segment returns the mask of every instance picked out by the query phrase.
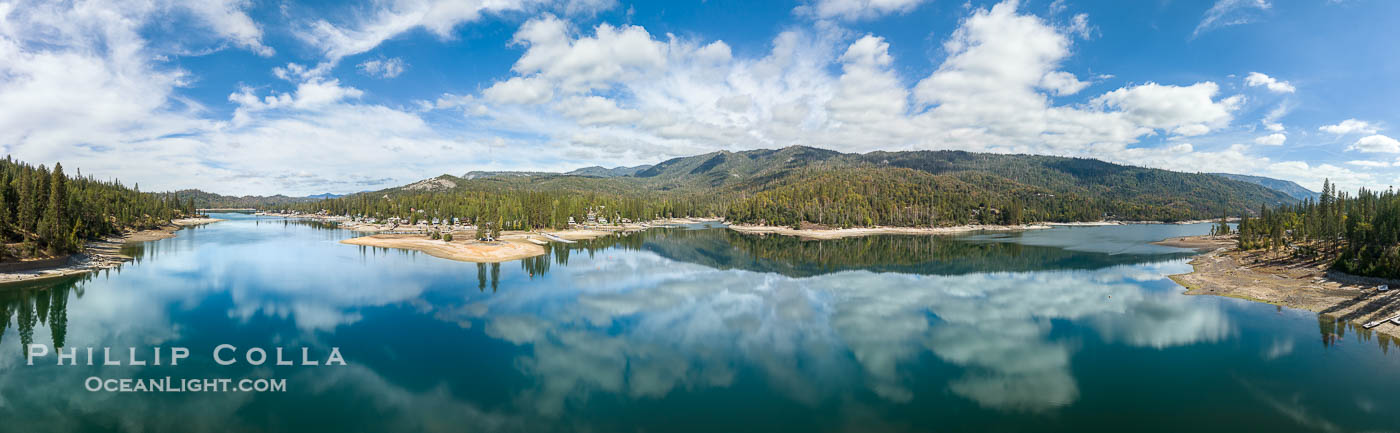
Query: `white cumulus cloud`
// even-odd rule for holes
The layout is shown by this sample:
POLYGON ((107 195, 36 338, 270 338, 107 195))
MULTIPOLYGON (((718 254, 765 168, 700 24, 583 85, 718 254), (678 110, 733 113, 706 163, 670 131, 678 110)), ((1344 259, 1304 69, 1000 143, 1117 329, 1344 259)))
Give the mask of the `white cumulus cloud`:
POLYGON ((1383 135, 1370 135, 1359 139, 1351 146, 1347 149, 1366 153, 1400 153, 1400 142, 1393 138, 1383 135))
POLYGON ((1320 131, 1326 132, 1338 135, 1342 135, 1358 133, 1367 134, 1375 134, 1379 129, 1374 125, 1368 122, 1355 119, 1348 119, 1334 125, 1326 125, 1319 128, 1320 131))
POLYGON ((817 0, 812 4, 798 7, 798 12, 809 14, 822 19, 859 20, 873 18, 894 13, 906 13, 916 8, 927 0, 817 0))
MULTIPOLYGON (((382 0, 360 15, 337 15, 336 25, 318 17, 292 25, 315 50, 310 66, 289 62, 272 70, 272 83, 240 82, 223 90, 231 115, 202 106, 182 93, 201 78, 167 60, 181 54, 145 39, 154 19, 210 5, 176 6, 161 2, 109 3, 94 0, 81 7, 63 3, 0 3, 0 146, 15 157, 40 163, 59 160, 99 176, 120 176, 147 189, 198 187, 225 193, 309 193, 362 190, 401 184, 438 173, 461 173, 463 168, 560 170, 595 164, 637 164, 714 151, 808 145, 846 151, 946 149, 1075 156, 1178 170, 1250 172, 1318 184, 1324 175, 1348 187, 1381 184, 1382 169, 1374 165, 1273 160, 1238 142, 1233 123, 1246 101, 1212 81, 1184 82, 1142 81, 1083 95, 1105 76, 1068 67, 1078 29, 1092 29, 1085 18, 1064 26, 1019 10, 1017 1, 972 9, 945 40, 932 71, 914 77, 899 58, 890 38, 841 30, 829 19, 785 28, 761 51, 732 49, 726 42, 692 34, 660 34, 639 25, 571 23, 569 8, 558 3, 382 0), (376 53, 357 60, 357 68, 336 68, 339 58, 368 52, 389 38, 416 30, 449 39, 458 26, 496 15, 530 18, 517 28, 510 47, 525 52, 480 91, 458 89, 394 106, 346 73, 393 78, 407 66, 399 57, 376 53), (432 115, 437 110, 456 110, 461 116, 432 115), (1067 94, 1078 102, 1057 101, 1067 94)), ((190 24, 218 38, 206 48, 187 42, 178 49, 238 47, 261 54, 261 28, 237 25, 246 2, 213 2, 228 22, 194 19, 190 24)), ((1376 125, 1351 119, 1321 128, 1322 132, 1363 136, 1350 147, 1362 152, 1386 152, 1395 147, 1376 125)), ((1285 104, 1256 121, 1281 134, 1285 104)), ((607 8, 610 2, 576 3, 579 8, 607 8)), ((895 14, 914 6, 872 6, 895 14)))
POLYGON ((358 65, 358 68, 364 73, 371 76, 382 78, 393 78, 398 76, 405 70, 406 66, 405 62, 401 58, 396 57, 387 59, 374 59, 368 60, 358 65))
POLYGON ((1089 83, 1078 80, 1073 74, 1062 71, 1053 71, 1045 75, 1042 79, 1040 86, 1041 88, 1052 91, 1056 96, 1063 96, 1075 94, 1089 85, 1089 83))
POLYGON ((1255 87, 1263 86, 1271 92, 1280 93, 1294 93, 1296 90, 1294 86, 1285 81, 1279 80, 1264 74, 1257 72, 1252 72, 1245 77, 1246 86, 1255 87))
POLYGON ((1254 141, 1257 144, 1271 146, 1280 146, 1285 143, 1287 136, 1281 133, 1276 133, 1256 138, 1254 141))
POLYGON ((553 89, 551 84, 544 79, 531 77, 530 78, 514 77, 505 81, 499 82, 486 89, 482 94, 489 100, 500 103, 511 104, 540 104, 549 101, 553 96, 553 89))
POLYGON ((1230 97, 1216 102, 1215 97, 1219 90, 1219 86, 1211 82, 1198 83, 1188 86, 1170 86, 1150 82, 1143 85, 1118 89, 1094 99, 1094 103, 1121 110, 1138 123, 1148 127, 1162 129, 1189 127, 1196 132, 1208 132, 1210 126, 1223 126, 1231 120, 1232 113, 1242 101, 1239 97, 1230 97))

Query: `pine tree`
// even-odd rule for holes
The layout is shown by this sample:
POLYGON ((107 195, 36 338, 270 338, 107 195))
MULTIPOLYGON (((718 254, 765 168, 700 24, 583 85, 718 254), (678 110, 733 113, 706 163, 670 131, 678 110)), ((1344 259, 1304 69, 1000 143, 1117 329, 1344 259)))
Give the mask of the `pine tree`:
POLYGON ((55 254, 65 252, 72 251, 72 243, 69 234, 70 225, 67 220, 67 190, 66 186, 67 180, 64 176, 61 164, 55 164, 54 171, 50 174, 48 204, 45 209, 44 223, 41 229, 41 236, 47 241, 49 249, 55 254))
POLYGON ((37 196, 34 190, 35 188, 34 181, 31 176, 19 176, 15 181, 18 191, 17 228, 20 231, 25 233, 26 240, 33 234, 35 227, 31 224, 38 220, 38 213, 37 196))
POLYGON ((11 212, 11 207, 7 204, 12 203, 13 193, 8 173, 0 174, 0 239, 7 238, 9 233, 10 227, 13 223, 14 216, 11 212))
POLYGON ((124 187, 117 181, 105 182, 83 177, 69 178, 59 164, 51 171, 6 158, 0 161, 0 239, 6 243, 21 242, 20 248, 0 251, 5 258, 24 258, 38 255, 40 251, 56 254, 81 250, 83 241, 92 237, 116 233, 123 229, 144 229, 165 224, 181 212, 166 195, 140 193, 124 187))

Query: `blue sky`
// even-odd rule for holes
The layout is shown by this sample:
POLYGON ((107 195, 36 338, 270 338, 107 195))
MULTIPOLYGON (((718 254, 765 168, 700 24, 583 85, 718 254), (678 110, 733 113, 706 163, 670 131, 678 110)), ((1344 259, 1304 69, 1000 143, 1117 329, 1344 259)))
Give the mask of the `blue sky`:
POLYGON ((140 184, 145 191, 194 187, 226 194, 352 192, 394 186, 443 173, 460 174, 473 170, 565 170, 592 165, 634 165, 707 152, 806 145, 845 151, 940 149, 1075 156, 1177 170, 1234 172, 1289 179, 1316 190, 1326 177, 1346 187, 1385 188, 1400 182, 1400 82, 1400 61, 1392 42, 1400 39, 1400 2, 1373 0, 1238 0, 1074 1, 816 0, 799 2, 550 0, 307 2, 248 0, 144 1, 90 0, 78 2, 0 2, 0 147, 17 158, 140 184))

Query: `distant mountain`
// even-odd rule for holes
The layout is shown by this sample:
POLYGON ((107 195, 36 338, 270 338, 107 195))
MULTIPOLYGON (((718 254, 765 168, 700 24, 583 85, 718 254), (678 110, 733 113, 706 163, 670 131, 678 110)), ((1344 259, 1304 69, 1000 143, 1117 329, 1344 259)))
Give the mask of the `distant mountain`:
MULTIPOLYGON (((1208 174, 1179 172, 1115 164, 1093 159, 939 151, 849 153, 799 146, 736 152, 723 151, 670 159, 649 167, 589 168, 566 173, 524 172, 472 172, 462 177, 444 175, 371 194, 394 202, 383 206, 429 208, 445 201, 437 195, 448 194, 460 203, 455 208, 501 209, 501 201, 512 203, 528 194, 539 194, 520 204, 520 214, 506 217, 541 221, 588 206, 587 202, 627 207, 629 218, 650 218, 658 214, 724 215, 732 221, 790 225, 805 222, 836 226, 869 225, 940 225, 976 222, 1139 220, 1179 221, 1251 213, 1262 205, 1273 206, 1298 202, 1294 197, 1261 185, 1208 174), (537 208, 564 198, 570 196, 567 210, 537 208)), ((371 211, 372 203, 334 203, 335 211, 371 211)))
POLYGON ((446 174, 431 178, 415 182, 411 184, 393 189, 398 189, 410 191, 425 191, 429 192, 450 190, 456 187, 465 180, 490 178, 495 176, 471 177, 473 173, 479 173, 477 172, 468 173, 466 178, 459 178, 446 174))
POLYGON ((467 180, 503 177, 528 177, 551 176, 558 175, 561 173, 545 172, 513 171, 469 171, 460 178, 467 180))
POLYGON ((314 199, 328 199, 339 198, 344 196, 343 194, 323 193, 324 194, 309 195, 305 198, 314 199))
POLYGON ((874 152, 854 155, 816 148, 795 146, 781 149, 713 153, 664 161, 634 176, 660 190, 735 192, 747 199, 725 203, 731 220, 760 219, 784 225, 801 221, 846 225, 917 225, 930 218, 959 221, 986 220, 985 213, 1000 214, 1007 209, 1025 209, 1032 219, 1052 221, 1081 221, 1103 219, 1180 221, 1250 211, 1262 205, 1275 206, 1297 201, 1289 195, 1258 185, 1214 176, 1115 164, 1093 159, 940 151, 874 152))
POLYGON ((1320 193, 1312 191, 1301 186, 1294 182, 1290 181, 1258 176, 1222 173, 1210 173, 1213 175, 1224 177, 1234 180, 1256 184, 1278 191, 1282 192, 1300 201, 1310 198, 1315 201, 1320 198, 1320 193))
POLYGON ((283 195, 263 196, 227 196, 195 189, 185 189, 172 193, 182 201, 193 200, 197 208, 258 208, 279 206, 298 203, 306 203, 321 200, 318 196, 298 197, 291 197, 283 195))
POLYGON ((632 167, 621 166, 610 168, 599 166, 584 167, 564 173, 532 171, 470 171, 463 175, 461 179, 469 180, 493 178, 519 178, 544 177, 566 175, 600 177, 608 178, 615 177, 631 176, 640 171, 647 169, 651 165, 641 165, 632 167))
MULTIPOLYGON (((855 170, 867 172, 864 178, 903 182, 915 180, 942 188, 965 187, 980 194, 998 195, 1013 190, 1039 190, 1045 194, 1108 202, 1103 206, 1117 217, 1147 219, 1147 214, 1184 216, 1220 212, 1223 203, 1238 202, 1256 210, 1259 204, 1276 205, 1295 202, 1293 197, 1260 185, 1212 176, 1114 164, 1098 160, 1034 155, 1014 155, 945 151, 872 152, 864 154, 852 154, 801 146, 793 146, 782 149, 735 152, 722 151, 664 161, 633 175, 654 187, 670 190, 730 188, 751 192, 815 181, 824 172, 843 169, 848 176, 855 170), (915 174, 890 175, 888 169, 903 168, 941 177, 934 179, 915 174)), ((826 186, 845 188, 844 181, 826 186)))
POLYGON ((696 156, 676 158, 664 161, 639 172, 633 176, 670 188, 687 187, 717 187, 741 183, 766 182, 776 180, 796 168, 849 167, 862 165, 859 154, 846 154, 829 150, 800 146, 791 146, 786 148, 775 150, 764 149, 739 152, 720 151, 696 156))
POLYGON ((589 176, 600 177, 614 177, 631 176, 641 171, 653 167, 650 165, 637 165, 639 166, 629 167, 622 166, 611 168, 607 168, 600 166, 587 167, 578 169, 565 173, 569 175, 589 176))

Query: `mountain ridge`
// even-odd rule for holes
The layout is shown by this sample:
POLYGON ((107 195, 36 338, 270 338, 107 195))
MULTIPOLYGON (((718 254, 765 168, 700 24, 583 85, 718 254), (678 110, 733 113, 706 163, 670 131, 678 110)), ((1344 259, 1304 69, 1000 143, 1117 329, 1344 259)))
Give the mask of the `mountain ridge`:
POLYGON ((1294 182, 1285 180, 1258 176, 1224 173, 1210 173, 1208 174, 1245 182, 1252 183, 1282 192, 1298 200, 1311 199, 1316 202, 1320 197, 1321 193, 1310 190, 1294 182))
MULTIPOLYGON (((406 202, 421 201, 416 209, 430 209, 446 200, 487 200, 506 203, 509 209, 527 209, 551 204, 520 202, 524 198, 555 201, 562 193, 592 197, 573 203, 567 211, 578 219, 589 200, 618 206, 627 202, 627 212, 615 216, 644 220, 667 214, 724 215, 733 221, 787 225, 805 222, 829 225, 941 225, 959 223, 1008 223, 1024 221, 1095 221, 1107 219, 1177 221, 1252 214, 1260 208, 1298 202, 1294 197, 1261 185, 1203 173, 1188 173, 1118 164, 1086 158, 978 153, 950 150, 851 153, 801 146, 783 148, 714 152, 666 160, 628 175, 603 177, 565 173, 529 172, 479 172, 469 177, 445 175, 375 192, 374 198, 392 198, 395 204, 374 205, 374 212, 395 211, 406 202)), ((498 214, 502 210, 472 204, 441 212, 498 214)), ((548 212, 537 210, 534 222, 562 212, 556 208, 548 212)))

